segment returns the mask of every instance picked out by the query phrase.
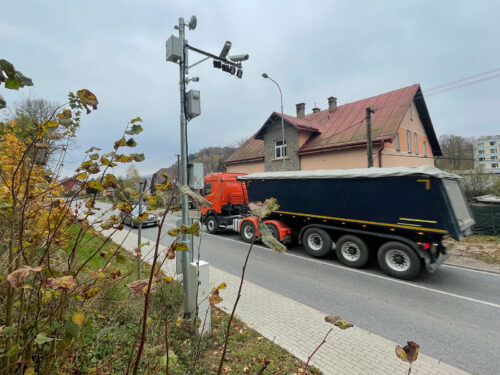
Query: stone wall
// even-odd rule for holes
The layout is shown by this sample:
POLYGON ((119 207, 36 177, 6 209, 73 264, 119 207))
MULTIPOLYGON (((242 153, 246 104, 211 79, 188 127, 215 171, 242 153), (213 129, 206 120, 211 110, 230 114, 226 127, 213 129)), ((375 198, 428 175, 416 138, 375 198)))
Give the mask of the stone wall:
MULTIPOLYGON (((281 120, 279 120, 267 128, 264 137, 264 153, 265 171, 283 171, 283 162, 281 158, 275 158, 275 141, 279 141, 282 139, 281 120)), ((300 159, 298 155, 299 143, 299 131, 294 127, 289 125, 285 122, 284 126, 285 130, 285 138, 287 146, 286 169, 289 170, 300 170, 300 159)))

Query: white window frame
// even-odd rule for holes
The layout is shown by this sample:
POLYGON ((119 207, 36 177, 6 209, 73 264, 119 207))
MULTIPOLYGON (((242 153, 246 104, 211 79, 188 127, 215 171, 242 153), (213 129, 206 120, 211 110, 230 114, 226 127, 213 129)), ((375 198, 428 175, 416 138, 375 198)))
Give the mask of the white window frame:
POLYGON ((275 143, 275 158, 277 159, 281 159, 284 157, 286 158, 287 153, 286 146, 286 138, 283 143, 283 140, 276 140, 275 143))
POLYGON ((419 154, 418 141, 418 136, 416 132, 414 134, 414 140, 415 154, 417 155, 419 154))
POLYGON ((399 133, 396 133, 395 142, 396 151, 400 151, 400 140, 399 133))
POLYGON ((412 149, 411 136, 411 131, 409 130, 407 130, 407 141, 408 149, 408 153, 412 153, 412 149))
POLYGON ((424 157, 427 157, 427 145, 426 141, 423 141, 423 147, 424 157))

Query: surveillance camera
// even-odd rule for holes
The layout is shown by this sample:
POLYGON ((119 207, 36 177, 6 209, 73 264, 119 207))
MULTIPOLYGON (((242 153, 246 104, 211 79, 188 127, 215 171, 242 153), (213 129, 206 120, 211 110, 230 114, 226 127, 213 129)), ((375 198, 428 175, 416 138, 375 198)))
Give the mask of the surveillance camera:
POLYGON ((249 54, 239 54, 241 55, 236 55, 230 56, 230 60, 234 62, 238 62, 245 61, 249 59, 249 54))
POLYGON ((229 41, 226 41, 222 50, 219 57, 222 59, 226 59, 227 56, 232 45, 233 44, 229 41))

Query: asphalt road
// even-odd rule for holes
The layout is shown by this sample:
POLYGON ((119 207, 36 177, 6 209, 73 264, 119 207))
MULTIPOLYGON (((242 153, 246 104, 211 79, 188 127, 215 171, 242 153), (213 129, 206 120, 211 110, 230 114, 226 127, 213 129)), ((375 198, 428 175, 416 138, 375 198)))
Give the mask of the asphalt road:
MULTIPOLYGON (((435 274, 423 274, 411 282, 398 280, 385 276, 373 261, 363 270, 350 269, 341 265, 333 255, 320 259, 310 258, 300 246, 290 247, 286 254, 278 254, 258 244, 253 250, 246 273, 247 280, 328 314, 340 316, 356 325, 373 333, 402 344, 409 340, 417 342, 421 347, 421 352, 474 374, 497 374, 500 367, 500 275, 443 265, 435 274)), ((249 245, 241 241, 236 233, 226 232, 216 235, 202 233, 200 250, 202 259, 214 266, 237 276, 241 274, 242 267, 249 245)), ((143 239, 156 240, 157 227, 142 229, 143 239)), ((175 223, 178 217, 168 216, 164 233, 175 223)), ((161 243, 168 244, 170 239, 164 235, 161 243)), ((195 248, 199 244, 196 238, 195 248)))

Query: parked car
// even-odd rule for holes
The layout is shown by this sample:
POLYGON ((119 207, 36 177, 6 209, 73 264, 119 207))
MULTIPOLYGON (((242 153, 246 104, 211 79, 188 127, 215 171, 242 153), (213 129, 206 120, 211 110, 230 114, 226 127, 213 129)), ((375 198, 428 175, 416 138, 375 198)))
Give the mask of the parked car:
MULTIPOLYGON (((139 207, 135 207, 130 214, 119 213, 122 219, 122 223, 126 225, 128 225, 132 227, 137 227, 139 223, 139 207)), ((151 214, 149 214, 147 218, 143 220, 142 221, 142 227, 150 226, 154 226, 157 225, 157 220, 155 215, 151 214)))

